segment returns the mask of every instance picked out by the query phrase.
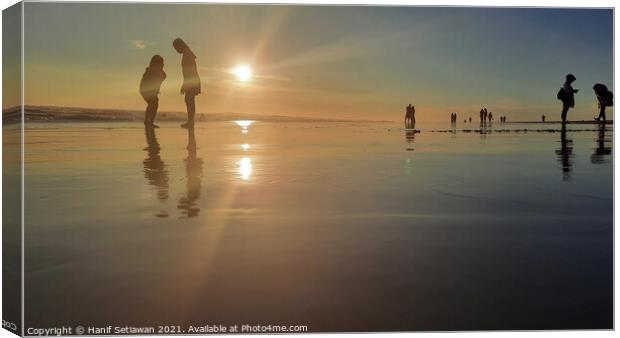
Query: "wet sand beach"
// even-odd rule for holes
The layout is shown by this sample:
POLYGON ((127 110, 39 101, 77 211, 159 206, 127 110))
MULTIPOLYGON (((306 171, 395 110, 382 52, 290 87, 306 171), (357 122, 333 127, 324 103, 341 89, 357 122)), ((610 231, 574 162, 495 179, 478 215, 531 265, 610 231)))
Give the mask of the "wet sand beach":
POLYGON ((559 125, 496 124, 481 131, 476 123, 451 128, 448 124, 419 125, 408 131, 399 124, 328 122, 287 123, 224 121, 198 124, 193 132, 179 128, 177 123, 163 122, 158 130, 146 132, 140 123, 28 123, 25 136, 26 242, 25 318, 28 326, 41 327, 65 325, 231 325, 238 324, 307 325, 310 331, 500 330, 533 329, 612 329, 613 126, 571 124, 563 132, 559 125), (554 132, 516 132, 524 129, 554 132))

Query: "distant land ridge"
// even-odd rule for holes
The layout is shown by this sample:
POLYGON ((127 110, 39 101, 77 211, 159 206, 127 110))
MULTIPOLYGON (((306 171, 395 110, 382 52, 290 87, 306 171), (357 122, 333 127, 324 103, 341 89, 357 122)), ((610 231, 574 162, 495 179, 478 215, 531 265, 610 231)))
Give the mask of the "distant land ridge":
MULTIPOLYGON (((39 106, 25 105, 25 118, 27 122, 62 122, 81 121, 86 122, 90 121, 95 122, 125 122, 132 121, 141 122, 144 118, 144 111, 123 109, 107 109, 51 106, 39 106)), ((380 121, 374 120, 318 118, 303 116, 268 115, 245 113, 223 112, 225 113, 200 113, 196 114, 196 121, 220 121, 247 120, 279 122, 388 122, 395 122, 393 121, 380 121)), ((188 118, 186 112, 170 112, 162 111, 157 114, 157 121, 184 121, 188 118)), ((20 106, 8 108, 3 110, 3 123, 12 123, 19 122, 21 118, 20 113, 20 106)))

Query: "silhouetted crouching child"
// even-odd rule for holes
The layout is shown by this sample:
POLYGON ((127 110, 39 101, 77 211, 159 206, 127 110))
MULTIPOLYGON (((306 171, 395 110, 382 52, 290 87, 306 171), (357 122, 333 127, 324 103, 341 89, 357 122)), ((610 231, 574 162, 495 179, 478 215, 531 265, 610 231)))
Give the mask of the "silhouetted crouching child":
POLYGON ((600 111, 599 112, 599 116, 594 119, 600 121, 606 121, 606 116, 605 111, 606 107, 613 106, 613 94, 605 85, 597 83, 593 87, 593 89, 597 98, 600 111))
POLYGON ((149 66, 146 69, 142 77, 140 84, 140 92, 142 96, 147 103, 147 107, 145 113, 144 125, 148 127, 159 128, 154 123, 155 118, 158 108, 158 96, 162 82, 166 79, 166 73, 163 71, 164 61, 162 57, 158 55, 154 55, 151 59, 149 66))

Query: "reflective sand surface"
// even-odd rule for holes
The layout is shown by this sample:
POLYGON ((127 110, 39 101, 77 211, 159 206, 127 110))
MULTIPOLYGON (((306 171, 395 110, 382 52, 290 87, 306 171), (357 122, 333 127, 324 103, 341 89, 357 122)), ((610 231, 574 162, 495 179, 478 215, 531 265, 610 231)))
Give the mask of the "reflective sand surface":
POLYGON ((570 125, 564 133, 558 125, 518 124, 497 125, 480 134, 478 126, 418 125, 419 133, 388 123, 308 123, 222 122, 198 125, 193 133, 168 123, 149 133, 136 123, 30 123, 26 135, 26 326, 39 327, 66 325, 166 325, 249 324, 308 325, 310 331, 532 329, 612 328, 612 126, 570 125))

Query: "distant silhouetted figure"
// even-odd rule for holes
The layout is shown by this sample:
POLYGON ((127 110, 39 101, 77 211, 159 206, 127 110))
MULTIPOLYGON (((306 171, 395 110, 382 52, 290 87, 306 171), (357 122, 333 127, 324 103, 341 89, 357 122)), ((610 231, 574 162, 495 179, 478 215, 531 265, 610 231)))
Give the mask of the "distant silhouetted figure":
POLYGON ((596 97, 598 101, 598 105, 600 110, 599 112, 599 116, 594 119, 600 121, 606 121, 606 117, 605 112, 606 107, 613 106, 613 94, 604 84, 596 83, 593 87, 596 97))
POLYGON ((484 120, 484 109, 481 109, 479 115, 480 113, 480 122, 482 123, 484 120))
POLYGON ((542 115, 542 122, 544 123, 546 120, 546 116, 544 115, 542 115))
POLYGON ((163 71, 164 61, 162 57, 158 55, 154 55, 151 59, 149 65, 145 70, 145 71, 140 82, 140 92, 142 96, 147 103, 147 107, 145 113, 144 125, 148 127, 159 128, 154 123, 155 118, 158 108, 158 96, 162 82, 166 79, 166 73, 163 71))
POLYGON ((406 105, 404 121, 405 125, 408 125, 409 121, 410 113, 410 109, 411 105, 410 103, 407 107, 406 105))
POLYGON ((473 122, 472 121, 472 117, 469 117, 469 123, 473 122))
POLYGON ((182 59, 181 63, 183 76, 184 80, 181 89, 181 94, 185 94, 185 99, 188 115, 188 121, 181 127, 188 128, 193 126, 195 113, 195 96, 201 93, 201 85, 199 76, 197 71, 196 56, 181 38, 178 38, 173 41, 173 46, 176 51, 182 55, 182 59))
POLYGON ((406 126, 408 126, 414 124, 415 124, 415 108, 413 105, 409 104, 406 108, 405 118, 405 122, 406 126))
POLYGON ((565 123, 567 119, 567 113, 570 108, 574 107, 575 103, 574 94, 578 92, 578 89, 573 89, 572 84, 577 78, 572 74, 567 74, 566 77, 566 81, 560 90, 558 91, 557 98, 562 101, 563 105, 561 116, 562 122, 565 123))
POLYGON ((493 116, 492 112, 489 112, 488 115, 488 121, 491 122, 493 121, 493 116))

